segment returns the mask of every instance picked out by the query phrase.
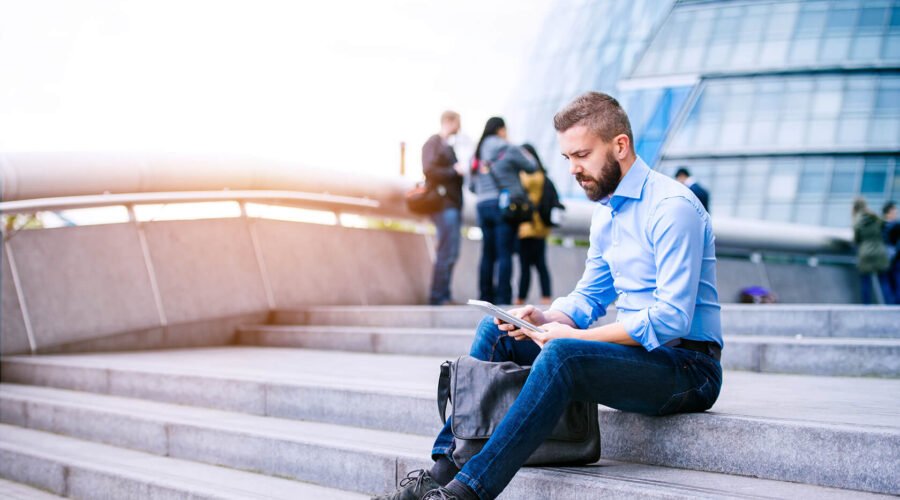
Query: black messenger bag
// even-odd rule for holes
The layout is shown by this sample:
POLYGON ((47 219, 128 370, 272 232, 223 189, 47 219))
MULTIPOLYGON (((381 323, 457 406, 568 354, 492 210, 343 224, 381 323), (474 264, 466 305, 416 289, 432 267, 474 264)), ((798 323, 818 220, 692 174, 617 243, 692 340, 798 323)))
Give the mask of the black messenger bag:
MULTIPOLYGON (((453 459, 460 468, 473 456, 479 452, 503 419, 519 394, 530 372, 530 366, 521 366, 513 362, 488 362, 466 355, 459 358, 454 362, 448 361, 442 364, 438 388, 438 407, 442 421, 446 423, 446 406, 449 399, 452 406, 452 420, 451 427, 454 439, 453 459)), ((526 465, 558 464, 581 465, 596 462, 600 457, 601 444, 596 403, 573 401, 567 407, 551 434, 526 461, 526 465)))

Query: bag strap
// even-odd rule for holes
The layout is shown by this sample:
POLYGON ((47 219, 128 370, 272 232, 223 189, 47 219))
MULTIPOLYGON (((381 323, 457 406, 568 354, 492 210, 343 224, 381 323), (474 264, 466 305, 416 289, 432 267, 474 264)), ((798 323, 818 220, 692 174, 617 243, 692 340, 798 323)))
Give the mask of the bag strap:
POLYGON ((447 403, 450 399, 450 373, 451 361, 445 361, 441 366, 437 394, 437 399, 439 414, 441 418, 442 424, 446 424, 446 409, 447 403))
POLYGON ((492 161, 488 162, 487 169, 489 174, 493 180, 498 191, 502 191, 499 181, 493 171, 493 165, 501 160, 505 155, 507 151, 510 146, 508 145, 502 148, 499 153, 496 159, 492 161))

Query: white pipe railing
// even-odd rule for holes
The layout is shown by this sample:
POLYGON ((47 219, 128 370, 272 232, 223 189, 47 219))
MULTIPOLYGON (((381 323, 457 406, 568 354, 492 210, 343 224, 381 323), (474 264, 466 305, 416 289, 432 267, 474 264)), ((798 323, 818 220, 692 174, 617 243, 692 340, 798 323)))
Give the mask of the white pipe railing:
MULTIPOLYGON (((413 180, 398 176, 389 177, 334 170, 317 169, 296 164, 244 157, 213 155, 84 153, 0 153, 0 211, 32 211, 92 206, 189 201, 254 201, 341 208, 354 207, 366 214, 413 218, 404 208, 403 195, 413 184, 413 180)), ((846 254, 850 250, 852 234, 849 229, 843 229, 721 217, 712 219, 719 246, 757 251, 846 254)), ((585 237, 588 233, 595 204, 585 201, 567 201, 566 217, 556 233, 565 236, 585 237)), ((474 199, 467 193, 463 220, 469 224, 476 224, 474 199)))

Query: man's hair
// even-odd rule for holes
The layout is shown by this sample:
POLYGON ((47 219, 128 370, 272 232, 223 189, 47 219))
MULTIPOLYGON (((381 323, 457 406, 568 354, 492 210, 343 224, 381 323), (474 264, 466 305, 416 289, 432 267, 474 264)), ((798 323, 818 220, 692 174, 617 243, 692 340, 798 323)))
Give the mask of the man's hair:
POLYGON ((891 201, 889 201, 883 205, 882 212, 883 216, 888 214, 892 209, 896 207, 896 206, 895 202, 891 201))
POLYGON ((584 125, 604 141, 608 142, 618 135, 623 134, 627 135, 632 152, 634 150, 634 141, 629 119, 624 110, 616 99, 607 94, 596 92, 588 92, 579 96, 554 116, 554 127, 559 132, 563 132, 577 125, 584 125))
POLYGON ((441 124, 452 120, 454 121, 460 119, 460 113, 450 110, 446 110, 441 115, 441 124))
POLYGON ((685 167, 679 167, 675 174, 676 179, 677 178, 681 176, 691 177, 689 170, 685 167))

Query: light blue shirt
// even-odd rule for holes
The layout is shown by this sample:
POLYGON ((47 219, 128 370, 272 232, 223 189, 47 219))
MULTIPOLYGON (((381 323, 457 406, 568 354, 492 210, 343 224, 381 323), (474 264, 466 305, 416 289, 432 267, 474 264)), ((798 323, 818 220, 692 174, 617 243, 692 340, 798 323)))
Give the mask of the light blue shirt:
POLYGON ((716 280, 715 240, 709 215, 692 192, 681 183, 653 171, 638 157, 613 194, 597 204, 592 217, 589 248, 583 276, 572 293, 555 301, 551 307, 568 315, 579 329, 585 329, 606 313, 607 307, 616 301, 617 319, 633 339, 649 351, 666 344, 674 345, 681 338, 699 341, 711 341, 723 346, 716 280))

